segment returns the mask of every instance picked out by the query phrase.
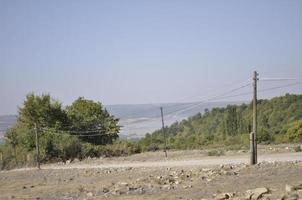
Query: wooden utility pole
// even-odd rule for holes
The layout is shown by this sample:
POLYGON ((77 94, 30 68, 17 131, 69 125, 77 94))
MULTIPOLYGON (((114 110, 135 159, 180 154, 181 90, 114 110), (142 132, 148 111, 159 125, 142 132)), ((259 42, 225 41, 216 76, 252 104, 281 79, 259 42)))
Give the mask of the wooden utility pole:
POLYGON ((36 147, 36 155, 37 153, 36 157, 37 165, 38 169, 40 169, 40 158, 39 143, 39 135, 36 123, 35 124, 35 133, 36 147))
POLYGON ((165 157, 167 157, 167 149, 166 136, 164 126, 164 120, 163 113, 163 109, 164 108, 160 107, 161 112, 162 124, 162 130, 164 138, 164 147, 165 157))
POLYGON ((254 157, 254 164, 257 164, 257 85, 258 77, 257 79, 258 73, 255 71, 254 70, 253 77, 253 131, 252 129, 253 135, 253 139, 254 157))

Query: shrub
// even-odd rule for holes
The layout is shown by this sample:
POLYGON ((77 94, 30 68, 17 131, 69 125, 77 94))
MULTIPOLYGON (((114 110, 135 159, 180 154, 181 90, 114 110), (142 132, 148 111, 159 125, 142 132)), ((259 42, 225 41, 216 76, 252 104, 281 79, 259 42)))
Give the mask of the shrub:
POLYGON ((211 150, 209 151, 208 152, 208 156, 220 156, 224 155, 224 151, 222 150, 211 150))

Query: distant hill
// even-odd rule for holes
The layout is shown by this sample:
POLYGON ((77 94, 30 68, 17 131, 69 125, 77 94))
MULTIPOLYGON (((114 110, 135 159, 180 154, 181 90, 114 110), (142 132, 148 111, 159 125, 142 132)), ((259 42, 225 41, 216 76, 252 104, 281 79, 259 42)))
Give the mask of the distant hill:
POLYGON ((191 103, 176 103, 154 104, 144 104, 122 105, 107 105, 106 108, 109 112, 118 118, 120 118, 120 124, 122 127, 120 134, 121 138, 132 139, 136 139, 144 137, 145 134, 149 132, 150 133, 160 128, 161 126, 160 107, 163 107, 164 117, 165 121, 165 125, 170 125, 176 121, 180 121, 198 113, 203 113, 207 109, 211 109, 215 107, 224 107, 230 104, 233 105, 238 105, 244 102, 210 102, 199 104, 195 102, 191 103))
POLYGON ((8 129, 14 125, 16 121, 17 117, 16 115, 4 115, 0 116, 0 143, 2 139, 3 141, 3 137, 7 129, 8 129))
MULTIPOLYGON (((192 148, 198 148, 208 144, 219 144, 219 143, 227 145, 249 143, 248 134, 252 124, 252 104, 243 104, 241 105, 229 105, 225 107, 215 108, 204 113, 199 113, 190 117, 189 118, 178 123, 174 123, 165 129, 166 137, 171 148, 181 149, 192 148)), ((283 142, 302 141, 301 129, 302 125, 302 95, 296 95, 286 94, 285 96, 277 97, 267 100, 258 100, 258 123, 257 136, 258 142, 283 142)), ((148 147, 150 144, 157 145, 163 145, 164 138, 162 130, 160 129, 147 136, 140 142, 148 147)))

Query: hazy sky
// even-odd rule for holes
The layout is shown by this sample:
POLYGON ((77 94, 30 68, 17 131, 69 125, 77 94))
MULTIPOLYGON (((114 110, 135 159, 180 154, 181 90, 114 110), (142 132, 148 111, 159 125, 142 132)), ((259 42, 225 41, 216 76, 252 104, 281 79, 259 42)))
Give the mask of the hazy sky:
MULTIPOLYGON (((49 93, 54 97, 61 100, 66 106, 79 96, 100 101, 107 104, 147 103, 197 101, 211 93, 222 92, 237 86, 250 78, 253 70, 259 71, 261 77, 302 77, 302 0, 242 1, 162 0, 140 0, 76 1, 0 0, 0 114, 14 114, 28 92, 49 93)), ((264 98, 289 92, 302 93, 302 85, 272 92, 259 96, 264 98)), ((264 88, 288 83, 275 82, 268 86, 264 84, 259 86, 264 88)), ((235 99, 249 99, 250 95, 235 99)))

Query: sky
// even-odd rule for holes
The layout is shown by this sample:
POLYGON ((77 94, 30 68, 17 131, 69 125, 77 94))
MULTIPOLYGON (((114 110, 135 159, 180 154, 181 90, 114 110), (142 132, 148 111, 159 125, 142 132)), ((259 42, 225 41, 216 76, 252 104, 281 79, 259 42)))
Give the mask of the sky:
MULTIPOLYGON (((255 69, 259 74, 259 78, 281 78, 287 77, 302 78, 302 0, 233 1, 207 0, 132 0, 94 1, 60 0, 46 1, 0 0, 0 115, 17 113, 17 108, 22 105, 26 95, 31 92, 38 94, 47 93, 67 106, 80 96, 107 104, 133 104, 198 101, 210 95, 222 93, 247 81, 251 82, 251 76, 255 69)), ((302 93, 302 85, 298 85, 261 94, 259 98, 268 98, 286 93, 302 93)), ((287 84, 286 80, 274 82, 259 82, 259 87, 264 88, 287 84)), ((229 100, 248 100, 251 96, 240 96, 229 100)))

